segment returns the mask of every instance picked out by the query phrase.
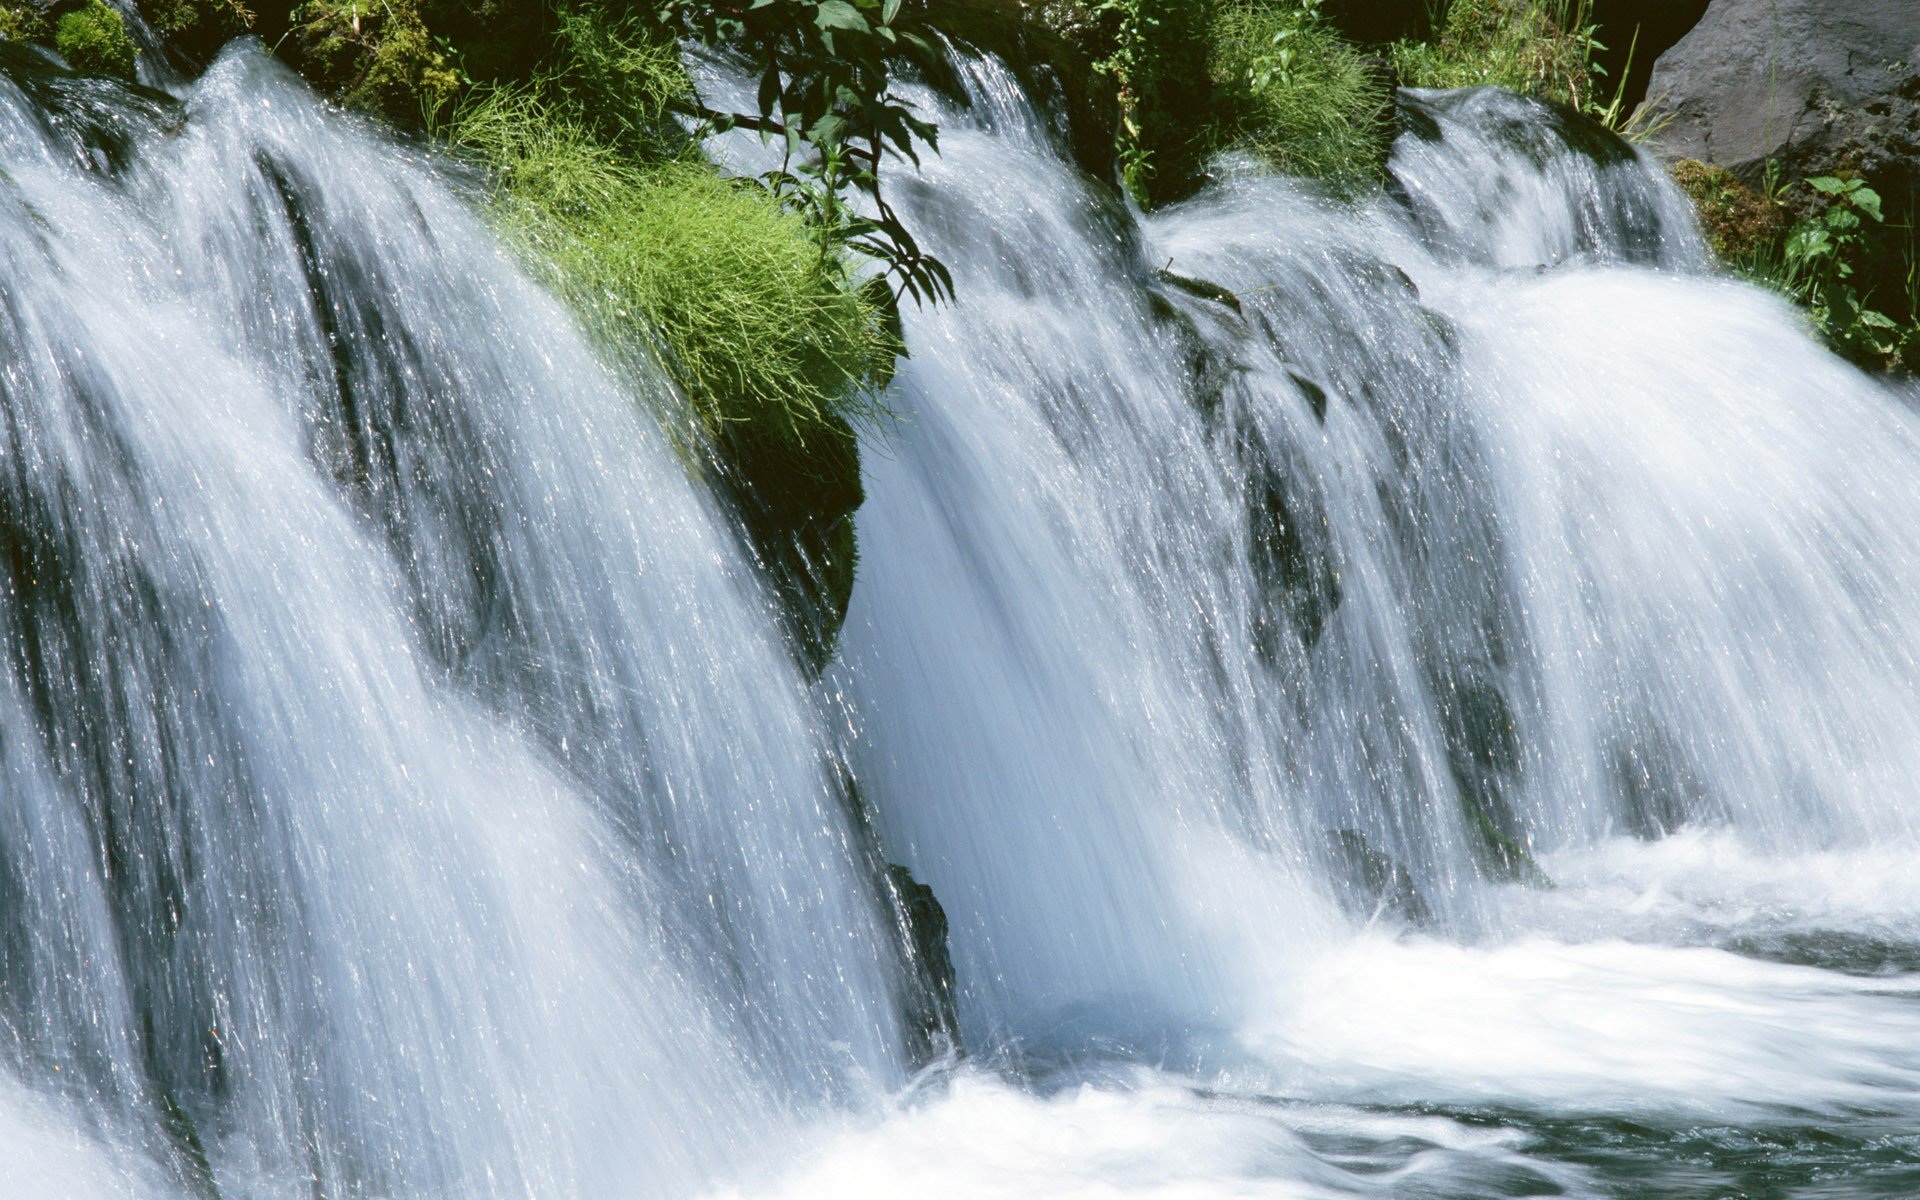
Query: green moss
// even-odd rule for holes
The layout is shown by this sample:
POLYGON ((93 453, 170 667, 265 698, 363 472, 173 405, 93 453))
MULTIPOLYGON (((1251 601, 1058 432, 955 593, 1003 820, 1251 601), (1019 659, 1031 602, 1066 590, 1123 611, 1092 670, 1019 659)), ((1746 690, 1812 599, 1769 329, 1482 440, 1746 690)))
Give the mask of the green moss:
POLYGON ((1353 185, 1377 180, 1385 163, 1391 139, 1392 82, 1386 73, 1310 11, 1289 0, 1258 0, 1224 6, 1215 23, 1210 67, 1226 101, 1219 106, 1233 136, 1284 172, 1353 185))
POLYGON ((1591 57, 1594 49, 1589 0, 1450 0, 1435 42, 1401 42, 1394 47, 1393 58, 1397 73, 1405 86, 1432 88, 1495 86, 1588 110, 1596 103, 1591 57))
POLYGON ((238 0, 140 0, 140 12, 154 30, 166 38, 170 46, 199 59, 210 58, 226 41, 252 28, 252 13, 238 0))
POLYGON ((1749 263, 1777 253, 1787 225, 1785 209, 1742 183, 1726 169, 1690 160, 1673 164, 1669 173, 1693 203, 1704 233, 1720 261, 1731 264, 1749 263))
POLYGON ((130 80, 134 77, 137 50, 121 15, 100 0, 93 0, 85 7, 65 14, 55 23, 54 47, 75 70, 87 73, 115 76, 130 80))
POLYGON ((0 3, 0 40, 11 41, 31 41, 44 39, 47 34, 45 19, 37 10, 28 5, 9 3, 0 3))
POLYGON ((305 76, 346 105, 377 114, 402 125, 419 125, 454 99, 460 91, 464 80, 428 31, 413 0, 315 0, 297 10, 300 18, 292 30, 290 51, 305 76))

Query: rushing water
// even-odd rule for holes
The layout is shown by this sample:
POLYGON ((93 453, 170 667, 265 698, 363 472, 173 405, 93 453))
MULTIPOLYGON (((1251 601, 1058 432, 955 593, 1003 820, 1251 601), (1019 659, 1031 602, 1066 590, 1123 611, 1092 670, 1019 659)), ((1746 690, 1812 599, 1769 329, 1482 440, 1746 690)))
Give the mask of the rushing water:
MULTIPOLYGON (((0 1123, 9 1144, 44 1126, 188 1191, 216 1183, 223 1195, 571 1195, 689 1191, 724 1163, 777 1146, 808 1104, 855 1100, 900 1082, 897 970, 818 719, 725 525, 646 418, 649 390, 602 367, 558 309, 494 249, 467 208, 411 153, 322 109, 256 48, 221 60, 180 105, 11 62, 17 84, 0 84, 0 317, 5 604, 5 792, 0 794, 0 1095, 34 1094, 0 1123)), ((36 1195, 70 1196, 82 1185, 40 1169, 36 1195)))
POLYGON ((913 227, 956 271, 958 302, 910 315, 894 425, 869 438, 861 572, 838 665, 810 690, 728 525, 654 423, 674 402, 643 367, 610 367, 482 232, 455 173, 319 105, 257 49, 239 46, 174 99, 0 59, 0 770, 0 1196, 937 1196, 1910 1196, 1920 1191, 1920 595, 1920 427, 1912 400, 1825 355, 1785 304, 1713 274, 1678 195, 1639 157, 1530 103, 1492 92, 1410 96, 1387 190, 1350 202, 1232 161, 1197 199, 1145 218, 1069 166, 1050 114, 995 62, 962 55, 954 93, 925 92, 944 152, 895 186, 913 227), (842 767, 856 775, 882 851, 934 887, 949 919, 965 1054, 911 1075, 909 974, 842 767))

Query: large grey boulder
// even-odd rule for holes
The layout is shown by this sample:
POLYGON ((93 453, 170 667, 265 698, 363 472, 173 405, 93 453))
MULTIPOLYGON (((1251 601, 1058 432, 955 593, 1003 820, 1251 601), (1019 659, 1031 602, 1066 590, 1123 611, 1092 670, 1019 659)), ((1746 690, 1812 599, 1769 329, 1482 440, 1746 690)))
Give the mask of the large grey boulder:
POLYGON ((1713 0, 1700 24, 1659 58, 1651 78, 1643 119, 1667 122, 1652 141, 1657 152, 1670 159, 1693 159, 1728 168, 1750 185, 1763 181, 1770 160, 1788 181, 1845 167, 1863 172, 1895 200, 1912 192, 1920 177, 1920 0, 1713 0))

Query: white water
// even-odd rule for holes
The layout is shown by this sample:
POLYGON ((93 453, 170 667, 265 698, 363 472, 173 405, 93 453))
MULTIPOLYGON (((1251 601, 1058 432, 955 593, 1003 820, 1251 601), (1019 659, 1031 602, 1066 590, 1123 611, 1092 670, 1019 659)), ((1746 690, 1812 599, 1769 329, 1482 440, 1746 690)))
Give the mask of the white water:
MULTIPOLYGON (((0 85, 0 300, 7 562, 4 813, 0 831, 5 1089, 90 1096, 90 1137, 141 1147, 182 1192, 197 1186, 196 1137, 223 1195, 578 1196, 650 1187, 684 1193, 739 1156, 779 1145, 809 1104, 859 1101, 898 1081, 900 1031, 883 919, 802 684, 733 539, 644 414, 658 397, 603 368, 558 310, 494 250, 462 203, 409 153, 321 108, 256 49, 231 52, 176 109, 85 80, 0 85)), ((0 1130, 58 1122, 57 1110, 7 1108, 0 1130)))
POLYGON ((94 83, 0 84, 0 520, 8 669, 0 689, 0 1194, 239 1196, 1066 1196, 1913 1195, 1920 1158, 1920 873, 1915 872, 1920 441, 1911 401, 1826 356, 1785 305, 1712 275, 1678 197, 1631 154, 1569 154, 1544 110, 1491 94, 1421 97, 1387 195, 1352 206, 1236 163, 1192 202, 1143 219, 1065 164, 1046 119, 995 64, 963 61, 968 104, 933 97, 945 152, 898 192, 914 228, 956 269, 958 303, 911 314, 897 425, 869 445, 860 584, 828 694, 847 698, 849 757, 888 854, 933 886, 950 919, 969 1059, 905 1078, 898 955, 819 714, 725 525, 646 414, 673 410, 654 382, 603 365, 559 311, 500 256, 432 163, 318 106, 255 51, 236 50, 173 107, 94 83))
MULTIPOLYGON (((1920 1129, 1920 909, 1915 908, 1920 532, 1913 403, 1822 352, 1785 303, 1713 275, 1683 202, 1650 166, 1603 142, 1599 161, 1563 148, 1544 110, 1490 93, 1419 98, 1439 136, 1401 139, 1392 195, 1352 207, 1235 163, 1197 199, 1142 222, 1078 179, 1004 70, 971 63, 966 107, 940 106, 943 151, 903 205, 958 273, 959 303, 912 319, 901 428, 870 458, 861 579, 844 643, 845 685, 857 698, 856 761, 887 843, 946 903, 970 1040, 1066 1089, 1029 1099, 973 1078, 828 1151, 792 1194, 881 1194, 906 1185, 957 1195, 1517 1194, 1506 1170, 1575 1194, 1701 1194, 1741 1177, 1742 1134, 1712 1135, 1694 1175, 1660 1163, 1688 1129, 1818 1129, 1885 1149, 1810 1152, 1841 1195, 1906 1195, 1920 1129), (1257 523, 1265 464, 1274 464, 1300 540, 1326 571, 1264 608, 1257 523), (1358 930, 1328 902, 1352 871, 1340 830, 1399 865, 1423 912, 1362 887, 1358 930), (1557 1157, 1553 1122, 1585 1123, 1597 1161, 1615 1120, 1671 1131, 1590 1170, 1557 1157), (1559 886, 1508 884, 1470 818, 1486 787, 1492 812, 1559 886), (1393 1166, 1330 1165, 1303 1131, 1328 1106, 1393 1166), (1497 1124, 1434 1122, 1411 1150, 1394 1126, 1433 1105, 1497 1124), (1239 309, 1155 281, 1160 267, 1237 292, 1239 309), (1118 1056, 1178 1071, 1140 1080, 1089 1066, 1118 1056)), ((1781 1196, 1815 1177, 1800 1163, 1771 1177, 1781 1196)))

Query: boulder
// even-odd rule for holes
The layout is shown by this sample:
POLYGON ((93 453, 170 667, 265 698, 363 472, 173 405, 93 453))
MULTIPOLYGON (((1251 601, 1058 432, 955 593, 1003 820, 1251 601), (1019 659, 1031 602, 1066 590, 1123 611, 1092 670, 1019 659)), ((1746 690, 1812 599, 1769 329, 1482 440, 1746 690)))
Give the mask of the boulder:
POLYGON ((1641 119, 1645 125, 1661 124, 1651 146, 1668 160, 1694 160, 1726 168, 1751 187, 1765 182, 1771 162, 1779 179, 1791 181, 1847 168, 1864 174, 1891 202, 1909 201, 1920 178, 1920 4, 1912 0, 1714 0, 1701 22, 1656 62, 1641 119))

